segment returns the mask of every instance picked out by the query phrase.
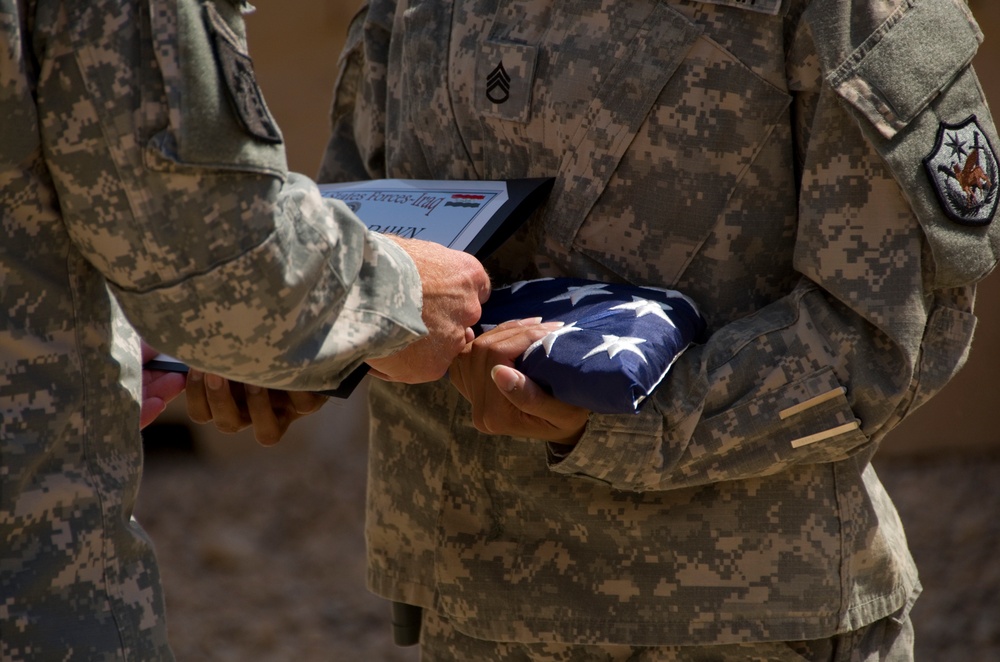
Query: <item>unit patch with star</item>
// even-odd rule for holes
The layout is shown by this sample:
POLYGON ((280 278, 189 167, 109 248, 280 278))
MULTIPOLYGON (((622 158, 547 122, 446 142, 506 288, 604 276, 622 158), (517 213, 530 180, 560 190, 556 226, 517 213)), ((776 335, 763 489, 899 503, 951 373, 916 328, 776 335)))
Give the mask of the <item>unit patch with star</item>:
POLYGON ((985 226, 992 222, 998 206, 998 174, 1000 170, 995 152, 978 123, 976 116, 972 115, 958 125, 942 123, 939 129, 935 148, 924 160, 925 169, 942 207, 947 216, 959 224, 971 226, 985 226))

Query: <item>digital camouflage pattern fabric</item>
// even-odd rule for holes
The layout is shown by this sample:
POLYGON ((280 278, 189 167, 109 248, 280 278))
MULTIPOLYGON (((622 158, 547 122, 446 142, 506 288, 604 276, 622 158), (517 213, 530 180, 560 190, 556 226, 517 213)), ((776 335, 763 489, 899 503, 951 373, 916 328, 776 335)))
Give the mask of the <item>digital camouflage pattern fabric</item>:
POLYGON ((423 334, 420 279, 410 258, 391 242, 373 235, 342 204, 323 200, 309 178, 287 172, 280 134, 254 82, 244 39, 241 2, 0 0, 0 361, 0 659, 169 660, 159 576, 150 543, 132 516, 140 475, 139 403, 141 376, 139 337, 194 366, 264 385, 299 389, 332 388, 369 354, 385 354, 423 334))
POLYGON ((970 62, 983 36, 964 3, 953 0, 785 0, 781 2, 659 0, 370 0, 351 25, 332 111, 333 131, 320 179, 557 177, 549 202, 487 265, 497 284, 539 277, 567 276, 678 289, 696 302, 709 323, 708 341, 688 349, 638 415, 592 415, 580 444, 564 456, 531 439, 487 437, 473 429, 467 404, 446 382, 413 388, 374 384, 367 527, 370 587, 381 596, 434 609, 465 635, 494 642, 694 645, 825 638, 860 628, 903 609, 920 589, 900 521, 869 460, 889 430, 942 387, 965 361, 974 328, 974 285, 997 264, 999 224, 962 225, 948 216, 923 166, 942 126, 958 125, 974 114, 985 144, 1000 144, 970 62))

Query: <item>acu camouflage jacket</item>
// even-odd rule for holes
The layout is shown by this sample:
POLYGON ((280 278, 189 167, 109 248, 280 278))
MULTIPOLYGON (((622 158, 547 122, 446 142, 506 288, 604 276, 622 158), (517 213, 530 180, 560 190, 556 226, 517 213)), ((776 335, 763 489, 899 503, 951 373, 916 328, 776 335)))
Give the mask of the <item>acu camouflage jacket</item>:
POLYGON ((555 176, 556 186, 546 206, 487 266, 498 281, 566 275, 675 288, 694 298, 710 321, 710 338, 684 353, 665 382, 636 416, 592 415, 582 440, 567 456, 556 456, 537 440, 482 436, 472 426, 467 405, 448 384, 401 388, 374 385, 368 524, 370 585, 385 597, 441 610, 464 632, 482 638, 538 641, 685 644, 821 638, 875 621, 904 606, 920 587, 899 520, 869 461, 880 441, 903 417, 940 389, 965 361, 974 328, 974 283, 994 268, 998 249, 996 130, 970 62, 983 36, 964 3, 954 0, 608 0, 370 0, 351 27, 333 108, 333 133, 320 179, 371 177, 484 178, 555 176))
POLYGON ((309 178, 287 172, 282 139, 255 84, 244 41, 240 2, 0 0, 0 473, 0 659, 168 659, 161 593, 151 546, 131 516, 140 477, 139 399, 141 374, 138 332, 155 346, 195 366, 259 384, 304 389, 332 388, 368 355, 387 353, 422 334, 420 281, 411 259, 390 241, 373 235, 341 204, 323 200, 309 178))

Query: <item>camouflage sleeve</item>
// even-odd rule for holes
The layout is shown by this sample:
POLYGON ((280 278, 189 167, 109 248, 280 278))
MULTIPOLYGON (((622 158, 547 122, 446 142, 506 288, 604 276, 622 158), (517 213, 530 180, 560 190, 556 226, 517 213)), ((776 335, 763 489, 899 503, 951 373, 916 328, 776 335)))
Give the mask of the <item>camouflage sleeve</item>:
POLYGON ((410 258, 392 242, 370 232, 343 204, 321 198, 312 180, 287 172, 282 138, 255 81, 246 46, 242 14, 246 2, 150 1, 70 3, 66 12, 38 28, 50 32, 39 97, 49 161, 69 231, 85 256, 103 273, 133 324, 150 343, 194 366, 241 380, 277 387, 311 389, 332 387, 367 357, 385 355, 422 335, 420 279, 410 258))
POLYGON ((318 180, 325 183, 385 177, 385 112, 387 95, 385 75, 379 75, 386 70, 392 22, 391 16, 378 14, 379 9, 386 10, 385 3, 372 9, 367 3, 350 22, 346 41, 341 53, 331 109, 331 135, 322 160, 318 180))
POLYGON ((889 18, 868 16, 859 3, 815 1, 801 18, 789 62, 790 85, 796 96, 794 112, 800 185, 795 267, 804 277, 791 294, 715 332, 706 344, 684 355, 649 407, 635 417, 592 416, 583 438, 570 454, 550 456, 553 471, 602 481, 624 490, 650 491, 771 474, 797 464, 869 458, 884 435, 906 415, 936 393, 963 365, 972 339, 974 284, 994 267, 1000 242, 994 217, 997 203, 996 129, 970 64, 982 35, 961 2, 903 3, 889 18))
MULTIPOLYGON (((790 293, 751 315, 717 328, 706 344, 688 349, 639 416, 592 415, 583 438, 571 452, 549 457, 552 471, 605 482, 623 490, 654 491, 776 473, 796 464, 825 463, 870 455, 887 432, 946 383, 965 361, 975 323, 972 311, 974 284, 996 264, 999 225, 958 222, 948 215, 925 172, 924 160, 933 150, 939 129, 976 114, 981 136, 995 143, 995 128, 969 64, 982 35, 961 2, 938 0, 924 3, 818 0, 782 4, 788 15, 787 86, 793 96, 794 173, 788 175, 799 182, 794 264, 801 281, 790 293)), ((428 161, 442 163, 447 146, 421 151, 390 132, 413 128, 383 114, 408 100, 388 97, 386 85, 420 69, 393 55, 393 2, 378 2, 354 21, 344 54, 333 114, 334 131, 320 178, 337 179, 384 175, 385 160, 424 172, 428 161)), ((763 236, 752 224, 772 222, 761 208, 776 195, 764 178, 741 194, 746 208, 736 209, 726 245, 737 247, 763 236)), ((563 240, 551 216, 585 214, 572 198, 602 190, 593 178, 579 177, 580 187, 555 193, 546 220, 550 240, 563 240)), ((734 284, 740 293, 753 293, 753 278, 766 282, 774 273, 759 273, 734 284)), ((701 293, 723 292, 731 283, 710 281, 701 293)), ((768 101, 763 97, 746 102, 752 113, 768 101)), ((707 187, 691 196, 710 199, 715 192, 707 187)))

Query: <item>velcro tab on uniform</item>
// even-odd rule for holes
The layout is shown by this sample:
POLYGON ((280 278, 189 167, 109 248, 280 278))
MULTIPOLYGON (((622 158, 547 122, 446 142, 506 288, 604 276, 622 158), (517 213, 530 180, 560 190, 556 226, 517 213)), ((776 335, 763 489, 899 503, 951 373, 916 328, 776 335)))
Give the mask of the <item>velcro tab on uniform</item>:
POLYGON ((218 13, 212 3, 205 3, 206 24, 212 35, 214 49, 222 70, 222 75, 232 106, 244 128, 253 136, 265 142, 276 144, 282 143, 282 136, 275 121, 268 108, 256 80, 251 59, 237 37, 218 13))
POLYGON ((483 114, 487 116, 524 123, 529 120, 532 97, 531 93, 535 75, 535 68, 537 60, 537 47, 525 44, 490 41, 482 45, 477 65, 476 78, 476 104, 483 114))
POLYGON ((865 41, 838 67, 828 75, 832 87, 868 119, 884 137, 891 138, 923 110, 971 62, 983 38, 983 34, 970 14, 950 1, 908 3, 865 41))

